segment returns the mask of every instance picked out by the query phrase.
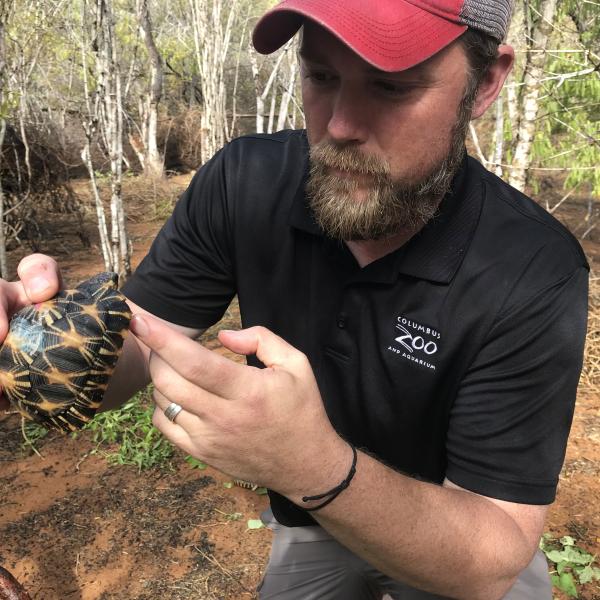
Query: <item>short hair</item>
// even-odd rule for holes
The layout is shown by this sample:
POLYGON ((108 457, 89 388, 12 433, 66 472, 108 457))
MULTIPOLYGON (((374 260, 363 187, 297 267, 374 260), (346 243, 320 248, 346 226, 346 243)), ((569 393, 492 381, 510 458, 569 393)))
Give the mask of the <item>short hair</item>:
POLYGON ((499 40, 484 32, 469 28, 458 38, 462 45, 468 61, 469 67, 467 90, 475 94, 480 84, 487 74, 490 67, 494 62, 498 55, 499 40))

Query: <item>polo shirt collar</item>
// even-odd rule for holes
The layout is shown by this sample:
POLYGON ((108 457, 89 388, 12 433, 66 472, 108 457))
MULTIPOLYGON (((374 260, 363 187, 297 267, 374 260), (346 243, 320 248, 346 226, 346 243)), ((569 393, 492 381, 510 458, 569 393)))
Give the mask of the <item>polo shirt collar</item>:
MULTIPOLYGON (((465 255, 475 230, 482 207, 482 192, 480 180, 472 176, 473 167, 469 165, 470 160, 466 157, 454 178, 450 190, 442 200, 437 214, 412 238, 404 246, 368 265, 355 275, 355 279, 393 283, 400 274, 443 284, 449 283, 458 269, 465 255)), ((295 228, 317 236, 326 237, 315 221, 306 199, 305 189, 308 173, 308 164, 304 176, 293 200, 289 224, 295 228)))

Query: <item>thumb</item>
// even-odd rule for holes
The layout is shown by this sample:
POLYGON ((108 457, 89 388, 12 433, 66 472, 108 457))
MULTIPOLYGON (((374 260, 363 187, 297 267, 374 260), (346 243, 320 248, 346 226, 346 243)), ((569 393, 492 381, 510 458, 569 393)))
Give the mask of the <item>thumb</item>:
POLYGON ((257 326, 237 331, 229 330, 221 330, 218 335, 220 342, 228 349, 237 354, 248 355, 255 354, 260 361, 267 367, 282 367, 288 365, 297 356, 302 356, 301 352, 271 331, 264 327, 257 326))

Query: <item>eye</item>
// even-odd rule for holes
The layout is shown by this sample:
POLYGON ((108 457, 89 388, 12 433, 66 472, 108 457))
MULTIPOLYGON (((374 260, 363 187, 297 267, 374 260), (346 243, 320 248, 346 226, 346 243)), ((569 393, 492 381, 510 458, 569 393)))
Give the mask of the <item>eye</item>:
POLYGON ((322 70, 313 70, 305 69, 305 78, 308 79, 313 83, 317 85, 325 85, 331 83, 336 80, 336 76, 329 72, 322 70))
POLYGON ((377 80, 373 82, 373 84, 379 92, 389 96, 396 97, 402 96, 408 94, 413 88, 405 83, 400 83, 387 80, 377 80))

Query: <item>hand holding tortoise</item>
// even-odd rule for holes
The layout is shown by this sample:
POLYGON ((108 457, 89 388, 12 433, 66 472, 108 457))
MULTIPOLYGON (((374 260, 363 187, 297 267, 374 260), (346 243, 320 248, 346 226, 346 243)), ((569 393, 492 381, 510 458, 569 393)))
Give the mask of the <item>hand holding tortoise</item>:
MULTIPOLYGON (((62 285, 62 280, 59 268, 55 260, 48 256, 40 254, 33 254, 22 259, 17 268, 19 280, 14 282, 10 282, 0 279, 0 343, 4 341, 9 329, 9 321, 13 315, 27 305, 48 300, 57 294, 62 285)), ((0 389, 0 409, 7 409, 9 401, 0 389)))
MULTIPOLYGON (((14 301, 5 314, 11 316, 9 332, 0 348, 0 383, 4 394, 24 416, 47 426, 64 431, 70 431, 80 428, 93 417, 101 402, 110 377, 117 362, 130 319, 130 312, 123 296, 117 291, 117 274, 103 273, 84 282, 74 289, 60 291, 56 296, 33 305, 27 303, 15 313, 20 303, 14 301)), ((38 277, 38 286, 48 290, 48 281, 40 282, 38 277)))

